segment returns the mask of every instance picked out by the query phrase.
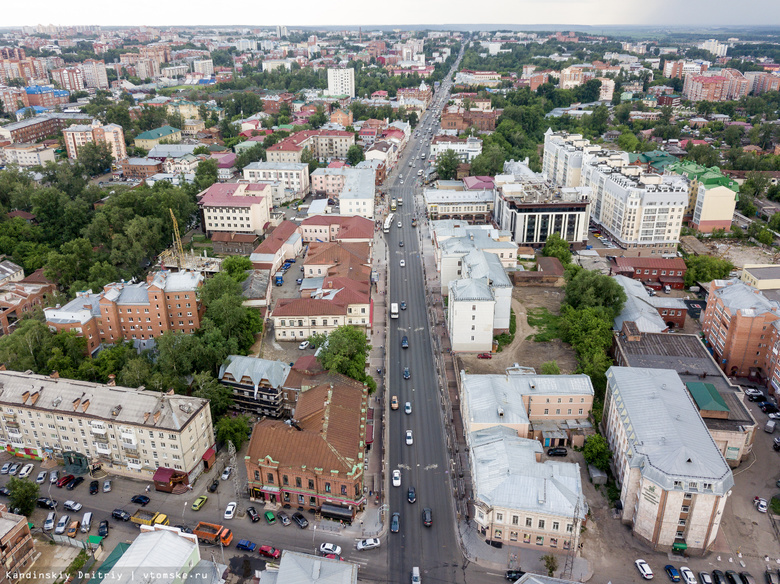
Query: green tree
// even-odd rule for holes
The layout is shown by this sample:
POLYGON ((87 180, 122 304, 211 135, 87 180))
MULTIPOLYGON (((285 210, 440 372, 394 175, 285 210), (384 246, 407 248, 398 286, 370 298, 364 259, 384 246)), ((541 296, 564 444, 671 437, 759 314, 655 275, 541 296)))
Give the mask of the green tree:
POLYGON ((604 309, 610 321, 620 313, 626 300, 625 292, 615 279, 597 272, 578 268, 567 270, 566 276, 567 282, 565 293, 565 302, 573 308, 578 309, 593 307, 604 309))
POLYGON ((372 393, 376 387, 375 380, 365 373, 365 365, 370 349, 368 339, 363 331, 353 326, 346 325, 338 327, 329 333, 314 334, 311 338, 320 349, 318 359, 324 369, 341 373, 353 379, 367 384, 372 393))
POLYGON ((80 147, 78 155, 78 159, 85 169, 92 177, 103 173, 108 169, 109 171, 114 160, 110 146, 107 142, 90 142, 80 147))
POLYGON ((584 444, 583 455, 586 462, 605 472, 609 471, 609 465, 612 454, 605 438, 599 434, 594 434, 589 437, 584 444))
POLYGON ((217 182, 218 174, 217 160, 211 159, 206 160, 202 160, 198 165, 195 175, 195 186, 198 192, 205 190, 213 184, 217 182))
POLYGON ((559 259, 561 263, 565 266, 571 263, 571 257, 572 255, 569 249, 569 243, 558 234, 555 233, 549 236, 542 251, 542 255, 546 257, 555 257, 559 259))
POLYGON ((10 509, 14 509, 18 508, 20 513, 25 516, 30 516, 36 508, 36 501, 39 496, 39 486, 35 483, 27 479, 21 479, 17 477, 12 477, 6 485, 10 492, 9 499, 9 505, 10 509))
POLYGON ((730 261, 710 256, 689 256, 685 261, 687 268, 685 278, 685 286, 690 286, 694 285, 698 282, 709 282, 716 279, 722 279, 727 278, 730 272, 734 270, 734 266, 730 261))
POLYGON ((202 145, 198 145, 193 151, 193 155, 210 155, 211 153, 208 147, 209 146, 202 145))
POLYGON ((557 557, 553 554, 549 553, 541 557, 541 560, 547 571, 547 575, 552 578, 558 569, 558 562, 557 557))
POLYGON ((314 114, 309 117, 309 124, 315 129, 319 128, 323 125, 328 122, 328 117, 326 116, 324 106, 318 105, 314 114))
POLYGON ((556 361, 550 361, 542 363, 541 368, 541 375, 560 375, 561 371, 556 361))
POLYGON ((301 162, 308 164, 309 168, 309 174, 313 173, 319 167, 319 163, 314 157, 311 151, 307 146, 301 151, 301 162))
POLYGON ((225 416, 218 419, 215 425, 216 441, 225 444, 230 440, 234 445, 237 451, 240 449, 249 437, 251 430, 249 417, 245 415, 235 417, 225 416))
POLYGON ((207 371, 203 371, 193 375, 192 387, 193 389, 192 395, 209 400, 209 405, 211 410, 212 420, 218 420, 227 413, 233 405, 233 394, 231 388, 222 384, 207 371))
POLYGON ((249 164, 253 162, 264 161, 266 158, 266 151, 264 147, 261 143, 257 143, 256 145, 245 149, 237 156, 235 163, 235 167, 240 171, 249 164))
POLYGON ((245 273, 253 268, 251 260, 247 257, 241 256, 229 256, 222 261, 221 270, 226 273, 237 282, 241 282, 246 279, 249 274, 245 273))
POLYGON ((731 147, 734 148, 741 146, 741 140, 744 133, 744 129, 740 126, 736 125, 732 125, 727 127, 722 136, 723 141, 731 147))
POLYGON ((636 151, 639 145, 639 141, 635 134, 629 132, 625 132, 618 137, 617 143, 620 148, 625 151, 632 152, 636 151))
POLYGON ((347 155, 347 160, 351 166, 355 166, 359 163, 366 159, 363 150, 360 146, 356 145, 352 145, 348 150, 347 155))
POLYGON ((441 180, 451 180, 456 177, 457 167, 461 161, 453 149, 448 149, 438 157, 436 164, 437 174, 441 180))
POLYGON ((709 145, 700 144, 701 145, 690 146, 686 158, 707 167, 717 166, 719 163, 719 159, 718 152, 709 145))
POLYGON ((505 153, 502 147, 497 144, 489 144, 479 155, 474 158, 471 164, 471 176, 495 176, 503 171, 503 165, 506 159, 505 153))
POLYGON ((61 289, 69 289, 72 283, 78 280, 89 280, 89 271, 92 265, 93 257, 92 245, 88 239, 80 238, 65 243, 60 247, 59 252, 50 252, 44 272, 45 277, 58 282, 61 289))

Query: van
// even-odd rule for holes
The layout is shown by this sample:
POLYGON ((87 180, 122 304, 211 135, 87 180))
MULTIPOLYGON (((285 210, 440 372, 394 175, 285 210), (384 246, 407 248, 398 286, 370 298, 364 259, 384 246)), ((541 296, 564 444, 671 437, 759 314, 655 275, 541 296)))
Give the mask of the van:
POLYGON ((664 287, 663 289, 665 294, 670 294, 671 290, 671 289, 670 285, 664 285, 664 287))
POLYGON ((774 433, 774 432, 776 428, 776 421, 774 420, 768 420, 765 425, 764 427, 764 431, 768 433, 774 433))
POLYGON ((83 517, 81 525, 81 533, 89 533, 91 529, 92 512, 86 512, 83 517))
POLYGON ((414 584, 421 584, 420 570, 419 567, 413 567, 412 570, 411 579, 411 583, 414 584))

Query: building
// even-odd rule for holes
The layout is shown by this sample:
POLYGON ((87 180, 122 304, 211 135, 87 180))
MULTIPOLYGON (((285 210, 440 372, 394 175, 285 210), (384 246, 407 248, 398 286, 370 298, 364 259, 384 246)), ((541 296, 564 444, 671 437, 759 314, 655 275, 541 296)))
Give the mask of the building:
POLYGON ((353 114, 351 110, 337 109, 331 113, 330 118, 330 123, 340 125, 344 127, 351 126, 353 123, 353 114))
POLYGON ((751 89, 751 82, 743 73, 735 69, 726 68, 722 69, 709 69, 699 75, 687 75, 684 80, 683 95, 691 101, 721 101, 738 100, 747 95, 751 89))
POLYGON ((308 164, 299 162, 284 163, 259 161, 250 163, 244 167, 243 172, 244 179, 253 182, 279 182, 285 190, 290 192, 293 199, 303 199, 310 191, 310 180, 308 164))
POLYGON ((99 120, 95 120, 89 125, 76 124, 63 129, 63 136, 68 157, 72 159, 78 158, 80 148, 89 143, 107 144, 115 161, 120 161, 127 158, 123 128, 117 124, 109 124, 103 125, 99 120))
POLYGON ((29 96, 25 89, 18 87, 0 85, 0 103, 3 107, 3 111, 8 112, 14 112, 22 107, 23 108, 32 105, 29 100, 29 96))
POLYGON ((312 192, 321 194, 338 199, 340 214, 347 216, 358 216, 373 220, 376 187, 375 182, 375 172, 371 169, 361 169, 349 167, 342 167, 338 168, 318 168, 311 175, 312 192))
POLYGON ((275 274, 282 265, 285 260, 294 259, 300 254, 303 249, 302 240, 299 226, 295 222, 284 220, 272 230, 250 256, 254 269, 268 270, 275 274))
POLYGON ((632 322, 640 333, 646 332, 657 333, 683 328, 688 309, 684 299, 662 295, 651 296, 641 282, 626 276, 618 275, 614 278, 623 289, 626 295, 626 301, 622 310, 615 318, 613 328, 615 330, 621 330, 626 322, 632 322))
POLYGON ((553 184, 566 187, 579 187, 582 179, 581 175, 584 154, 591 151, 598 151, 600 147, 591 145, 589 141, 579 134, 557 134, 550 132, 545 135, 543 163, 543 173, 553 184))
POLYGON ((478 531, 487 543, 529 547, 547 552, 566 552, 579 546, 580 524, 585 520, 588 510, 582 488, 579 464, 549 460, 542 461, 543 449, 539 441, 520 437, 511 428, 497 426, 472 432, 467 435, 470 468, 473 485, 473 518, 478 531))
POLYGON ((211 558, 207 562, 201 560, 197 537, 192 534, 183 533, 177 528, 159 525, 151 526, 143 525, 139 534, 109 569, 106 565, 108 559, 95 574, 96 578, 104 575, 103 581, 110 580, 119 584, 127 584, 150 579, 150 573, 154 575, 154 581, 160 584, 177 584, 185 580, 201 581, 210 584, 216 580, 205 578, 201 570, 204 564, 215 566, 211 558))
POLYGON ((355 145, 355 136, 353 132, 333 130, 305 130, 291 135, 266 150, 267 162, 294 163, 300 163, 304 149, 308 149, 311 155, 317 160, 324 162, 330 162, 333 158, 345 159, 350 146, 355 145))
POLYGON ((135 138, 134 143, 135 146, 146 150, 150 150, 163 142, 168 143, 177 143, 182 141, 182 134, 181 130, 168 126, 163 127, 141 133, 135 138))
POLYGON ((456 135, 473 127, 482 132, 491 132, 495 130, 497 120, 500 114, 500 110, 486 110, 475 108, 467 110, 462 107, 455 105, 446 106, 442 111, 441 116, 441 133, 451 135, 456 135))
POLYGON ((465 69, 456 73, 455 81, 455 85, 495 87, 501 83, 501 75, 494 71, 483 71, 465 70, 465 69))
POLYGON ((43 284, 20 281, 4 281, 0 286, 0 336, 11 334, 20 320, 38 307, 43 307, 46 295, 54 292, 54 284, 43 284))
POLYGON ((701 61, 679 60, 666 60, 663 67, 664 77, 671 78, 677 78, 684 79, 688 74, 699 75, 706 72, 709 66, 709 62, 701 61))
POLYGON ((0 560, 4 566, 2 575, 0 579, 0 583, 5 584, 19 581, 21 575, 25 574, 32 566, 36 558, 36 552, 35 541, 31 534, 30 528, 31 524, 27 517, 9 512, 5 504, 0 504, 0 560))
POLYGON ((292 414, 289 410, 285 411, 285 403, 290 401, 294 404, 298 400, 289 398, 284 383, 290 371, 290 365, 282 362, 243 356, 229 355, 220 369, 218 376, 219 382, 231 388, 236 409, 259 416, 268 416, 276 418, 292 414))
POLYGON ((77 122, 91 123, 93 118, 86 114, 64 113, 48 113, 20 121, 0 126, 0 139, 15 143, 31 143, 54 135, 70 123, 77 122))
POLYGON ((198 297, 198 292, 204 281, 203 274, 185 271, 174 272, 164 270, 147 275, 147 282, 107 284, 97 295, 90 290, 77 293, 76 298, 63 306, 44 309, 46 323, 52 332, 73 331, 87 339, 87 347, 90 354, 95 354, 103 344, 113 344, 122 339, 142 342, 154 338, 167 331, 175 331, 189 334, 197 331, 204 310, 198 297))
POLYGON ((720 42, 714 39, 710 39, 696 46, 700 49, 708 51, 717 57, 725 57, 727 53, 728 48, 728 44, 720 42))
POLYGON ((163 163, 156 159, 150 158, 134 158, 136 157, 125 160, 120 164, 124 179, 145 179, 163 171, 163 163))
POLYGON ((740 279, 747 285, 761 291, 771 291, 780 290, 780 268, 774 264, 745 264, 742 268, 740 279))
POLYGON ((211 76, 214 74, 214 70, 213 61, 210 59, 205 59, 203 60, 196 60, 192 62, 193 72, 201 74, 205 76, 211 76))
POLYGON ((22 267, 8 260, 3 260, 0 264, 0 285, 13 282, 18 282, 24 279, 24 271, 22 267))
POLYGON ((615 257, 610 266, 611 273, 618 274, 641 281, 646 286, 658 291, 667 285, 673 289, 683 290, 684 280, 687 269, 685 262, 682 258, 663 258, 615 257))
MULTIPOLYGON (((69 103, 70 93, 65 90, 47 86, 30 86, 24 90, 27 96, 28 105, 49 108, 55 108, 59 105, 63 105, 69 103)), ((13 108, 5 111, 14 111, 17 106, 15 103, 13 108)))
POLYGON ((308 217, 301 222, 300 227, 303 243, 320 242, 363 243, 373 244, 375 227, 372 221, 360 216, 348 216, 333 214, 325 214, 308 217))
POLYGON ((448 135, 438 135, 433 137, 430 146, 430 157, 435 160, 441 155, 450 150, 454 152, 462 162, 471 162, 474 158, 482 153, 482 140, 473 136, 464 138, 448 135))
POLYGON ((710 233, 716 229, 730 231, 739 191, 739 185, 736 180, 724 175, 717 167, 708 168, 690 161, 681 161, 666 167, 666 172, 679 174, 688 178, 688 203, 685 214, 691 217, 690 226, 701 232, 710 233))
POLYGON ((475 224, 490 224, 492 217, 495 200, 494 190, 472 191, 460 191, 426 188, 423 194, 428 218, 432 221, 446 219, 454 219, 466 221, 475 224))
POLYGON ((83 91, 85 88, 84 76, 80 67, 68 67, 53 69, 50 72, 52 80, 61 89, 71 92, 83 91))
POLYGON ((203 228, 208 235, 221 231, 226 232, 251 233, 261 235, 267 230, 270 220, 270 212, 273 198, 271 186, 267 184, 245 183, 215 183, 207 189, 198 194, 198 204, 201 211, 203 228))
POLYGON ((214 444, 214 433, 208 400, 184 395, 94 383, 20 372, 0 371, 3 390, 0 400, 3 414, 0 424, 8 451, 35 457, 72 461, 87 470, 88 465, 101 464, 104 470, 112 474, 149 480, 159 468, 169 468, 183 474, 186 483, 193 480, 204 470, 203 457, 214 444))
POLYGON ((91 88, 107 90, 109 86, 105 64, 104 60, 99 60, 87 59, 82 62, 80 66, 83 73, 84 83, 87 88, 91 88))
POLYGON ((291 424, 267 418, 255 424, 245 458, 250 499, 264 501, 274 504, 288 504, 324 512, 329 511, 344 514, 349 520, 365 506, 366 498, 363 493, 367 411, 368 407, 367 390, 350 384, 336 384, 319 384, 300 394, 291 424))
POLYGON ((55 162, 55 151, 53 148, 35 144, 13 144, 1 148, 2 152, 2 158, 5 164, 15 164, 21 167, 42 166, 47 162, 55 162))
POLYGON ((249 256, 258 244, 258 235, 250 233, 245 234, 232 232, 215 232, 210 239, 215 253, 225 255, 236 255, 249 256))
POLYGON ((328 68, 327 71, 328 84, 327 95, 332 96, 347 96, 350 98, 355 98, 355 76, 353 68, 328 68))
POLYGON ((688 554, 702 555, 710 549, 717 535, 725 505, 734 483, 731 470, 704 423, 693 399, 675 370, 612 366, 607 372, 607 386, 601 425, 613 455, 612 466, 620 487, 621 517, 623 523, 631 525, 635 537, 656 551, 684 551, 688 554))
POLYGON ((313 574, 318 574, 317 579, 323 582, 342 584, 358 584, 358 571, 359 565, 354 563, 286 550, 283 549, 277 572, 267 570, 260 573, 260 579, 258 584, 276 584, 306 582, 310 582, 313 574))

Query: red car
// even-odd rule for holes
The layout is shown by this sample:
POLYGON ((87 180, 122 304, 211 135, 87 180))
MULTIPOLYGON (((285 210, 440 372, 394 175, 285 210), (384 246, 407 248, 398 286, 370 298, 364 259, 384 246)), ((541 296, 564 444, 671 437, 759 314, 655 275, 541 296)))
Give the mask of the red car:
POLYGON ((258 553, 263 556, 274 559, 279 559, 281 555, 281 551, 271 546, 267 545, 263 545, 258 548, 258 553))
POLYGON ((492 354, 490 353, 481 353, 477 355, 478 360, 479 359, 492 359, 492 354))
POLYGON ((63 477, 57 482, 57 487, 61 488, 69 483, 76 478, 75 477, 74 475, 67 475, 63 477))

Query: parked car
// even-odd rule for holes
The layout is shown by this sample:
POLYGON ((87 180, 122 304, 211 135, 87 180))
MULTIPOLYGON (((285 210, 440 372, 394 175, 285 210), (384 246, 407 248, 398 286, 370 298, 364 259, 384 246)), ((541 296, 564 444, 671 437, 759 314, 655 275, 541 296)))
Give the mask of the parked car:
POLYGON ((727 584, 741 584, 741 580, 736 572, 731 570, 727 570, 725 574, 727 584))
POLYGON ((13 463, 8 471, 9 476, 10 475, 16 475, 16 474, 19 470, 22 464, 18 463, 13 463))
POLYGON ((478 360, 479 359, 492 359, 492 354, 490 353, 481 353, 477 355, 478 360))
POLYGON ((390 529, 392 533, 398 533, 400 528, 400 514, 396 512, 392 516, 390 529))
POLYGON ((766 397, 764 393, 758 389, 750 388, 744 388, 744 392, 748 400, 752 402, 762 401, 766 401, 766 397))
POLYGON ((109 529, 110 527, 108 520, 104 520, 100 522, 98 529, 98 535, 101 537, 107 537, 109 533, 109 529))
POLYGON ((692 571, 687 567, 684 566, 679 569, 682 579, 685 584, 697 584, 697 581, 692 571))
POLYGON ((288 526, 292 523, 288 515, 284 512, 278 512, 277 515, 277 519, 281 522, 283 526, 288 526))
POLYGON ((272 525, 276 523, 276 518, 273 512, 271 511, 265 511, 264 515, 266 522, 270 525, 272 525))
POLYGON ((90 482, 89 491, 90 495, 98 494, 99 490, 99 482, 96 480, 94 480, 90 482))
POLYGON ((641 559, 637 559, 635 562, 635 566, 636 566, 642 578, 646 580, 653 579, 654 575, 650 567, 645 560, 641 559))
POLYGON ((121 509, 114 509, 112 512, 112 518, 123 521, 129 521, 131 517, 129 513, 121 509))
POLYGON ((698 574, 700 583, 703 584, 713 584, 713 581, 709 573, 702 571, 701 570, 698 574))
POLYGON ((71 538, 75 538, 79 532, 80 522, 77 520, 73 520, 75 521, 71 522, 67 530, 67 537, 71 538))
POLYGON ((54 532, 55 534, 60 535, 64 534, 67 528, 70 521, 69 515, 63 515, 57 523, 54 532))
POLYGON ((80 477, 76 477, 67 484, 67 490, 73 490, 78 486, 85 480, 83 477, 79 476, 80 477))
POLYGON ((727 584, 727 580, 723 571, 718 570, 714 570, 711 575, 712 575, 713 584, 727 584))
POLYGON ((57 506, 57 501, 46 497, 42 497, 37 499, 37 507, 45 509, 55 509, 57 506))
POLYGON ((37 476, 35 482, 38 484, 42 484, 45 482, 47 475, 47 471, 40 471, 37 476))
POLYGON ((75 478, 74 475, 66 475, 58 480, 56 484, 58 488, 61 488, 68 484, 75 478))
POLYGON ((568 452, 565 447, 555 447, 547 449, 547 456, 554 457, 560 457, 567 456, 568 452))
POLYGON ((31 463, 27 463, 29 464, 24 465, 19 473, 19 478, 25 478, 29 476, 32 472, 35 466, 31 463))
POLYGON ((44 531, 50 531, 54 529, 56 522, 56 511, 50 511, 47 516, 46 520, 44 521, 43 528, 44 531))
POLYGON ((363 551, 378 548, 381 544, 379 539, 375 538, 370 538, 362 540, 357 543, 356 547, 358 551, 363 551))
POLYGON ((767 414, 772 413, 776 413, 780 411, 776 405, 770 403, 766 403, 762 406, 761 407, 761 411, 767 414))
POLYGON ((248 507, 247 509, 247 513, 253 523, 257 522, 261 519, 258 513, 254 507, 248 507))
POLYGON ((223 515, 224 519, 229 520, 234 518, 236 512, 237 506, 237 502, 229 502, 223 515))
POLYGON ((239 541, 236 545, 236 549, 252 552, 257 548, 257 544, 248 540, 244 539, 239 541))
POLYGON ((664 570, 667 575, 672 582, 680 582, 681 579, 679 571, 674 566, 670 565, 665 565, 664 570))
POLYGON ((743 584, 756 584, 755 580, 749 572, 744 571, 739 573, 739 575, 741 579, 743 584))
POLYGON ((212 493, 216 492, 219 486, 219 480, 215 479, 208 488, 208 492, 212 493))
POLYGON ((281 551, 280 550, 269 545, 263 545, 258 548, 258 553, 263 556, 274 559, 279 559, 281 555, 281 551))
POLYGON ((309 346, 309 341, 304 341, 300 343, 298 347, 299 350, 304 350, 308 348, 309 346))
POLYGON ((58 470, 54 470, 49 472, 49 478, 50 484, 55 484, 58 482, 59 478, 59 472, 58 470))
POLYGON ((108 479, 104 481, 103 486, 103 491, 104 493, 111 492, 112 488, 112 483, 110 479, 108 479))
MULTIPOLYGON (((780 584, 780 580, 779 575, 775 570, 771 569, 767 569, 765 572, 765 578, 766 584, 780 584)), ((705 584, 703 581, 702 584, 705 584)), ((712 583, 705 583, 710 584, 712 583)))
POLYGON ((140 504, 141 506, 145 506, 150 502, 150 498, 148 496, 142 495, 137 495, 132 497, 131 502, 132 503, 136 504, 140 504))
POLYGON ((305 529, 309 524, 308 520, 304 517, 302 513, 296 512, 292 514, 292 518, 301 529, 305 529))
POLYGON ((505 579, 514 582, 523 576, 525 572, 518 570, 507 570, 505 573, 505 579))
POLYGON ((180 530, 182 533, 193 534, 193 530, 190 528, 184 525, 175 525, 174 527, 180 530))
POLYGON ((432 508, 424 508, 422 512, 422 517, 423 525, 427 527, 431 526, 433 521, 432 516, 432 508))
POLYGON ((208 497, 204 495, 200 495, 193 503, 192 506, 192 510, 194 511, 198 511, 204 506, 208 499, 208 497))
POLYGON ((64 509, 69 511, 76 512, 80 511, 81 510, 83 506, 82 504, 75 501, 69 500, 63 504, 64 509))
POLYGON ((227 480, 230 478, 232 471, 232 467, 229 466, 224 469, 222 474, 221 477, 222 480, 227 480))
POLYGON ((7 462, 3 464, 2 468, 0 468, 0 474, 8 474, 9 471, 11 467, 11 462, 7 462))
POLYGON ((767 513, 768 505, 766 499, 758 497, 754 497, 754 505, 758 512, 763 513, 767 513))
POLYGON ((337 555, 341 555, 342 550, 340 546, 330 543, 323 543, 319 546, 319 550, 322 555, 333 554, 337 555))

